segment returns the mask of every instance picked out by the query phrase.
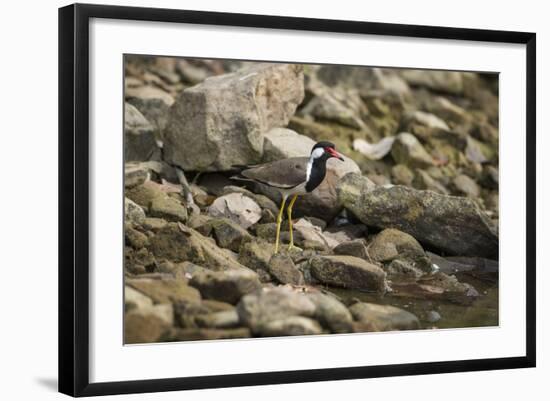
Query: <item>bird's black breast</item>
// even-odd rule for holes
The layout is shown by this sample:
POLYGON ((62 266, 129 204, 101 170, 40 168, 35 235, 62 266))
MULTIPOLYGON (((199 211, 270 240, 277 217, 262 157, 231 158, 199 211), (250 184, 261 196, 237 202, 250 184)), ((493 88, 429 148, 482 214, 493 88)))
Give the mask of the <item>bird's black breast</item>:
POLYGON ((307 192, 311 192, 317 188, 321 183, 324 179, 326 174, 326 163, 327 159, 323 157, 320 157, 313 162, 310 174, 309 179, 306 184, 305 188, 307 192))

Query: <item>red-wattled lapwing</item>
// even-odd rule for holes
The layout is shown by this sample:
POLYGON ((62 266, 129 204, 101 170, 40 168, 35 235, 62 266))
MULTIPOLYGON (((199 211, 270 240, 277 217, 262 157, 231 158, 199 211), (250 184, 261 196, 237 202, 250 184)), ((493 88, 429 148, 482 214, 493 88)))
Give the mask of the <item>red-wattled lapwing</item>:
POLYGON ((281 222, 285 203, 288 197, 292 197, 287 209, 288 215, 290 235, 290 240, 289 249, 294 248, 293 239, 292 216, 292 208, 298 195, 302 195, 311 192, 321 184, 326 174, 326 163, 328 159, 334 157, 344 161, 343 157, 335 150, 335 146, 332 142, 320 141, 312 149, 310 157, 294 157, 259 165, 251 166, 241 171, 241 176, 237 176, 232 178, 255 182, 276 190, 281 194, 282 200, 277 219, 276 241, 275 246, 275 253, 278 253, 281 222))

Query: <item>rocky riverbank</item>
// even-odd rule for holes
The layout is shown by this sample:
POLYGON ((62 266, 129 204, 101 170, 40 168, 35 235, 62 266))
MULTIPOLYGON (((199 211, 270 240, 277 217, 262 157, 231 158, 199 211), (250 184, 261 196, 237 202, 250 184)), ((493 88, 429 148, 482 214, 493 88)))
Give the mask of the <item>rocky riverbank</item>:
MULTIPOLYGON (((129 56, 125 63, 125 343, 132 343, 397 330, 442 327, 498 325, 498 76, 472 73, 329 66, 297 65, 129 56), (273 254, 279 197, 267 188, 231 180, 235 165, 253 164, 297 156, 308 156, 315 141, 331 140, 345 157, 345 161, 329 160, 326 179, 314 192, 299 198, 294 208, 294 241, 301 249, 273 254)), ((289 240, 288 222, 283 223, 281 238, 284 244, 289 240)))

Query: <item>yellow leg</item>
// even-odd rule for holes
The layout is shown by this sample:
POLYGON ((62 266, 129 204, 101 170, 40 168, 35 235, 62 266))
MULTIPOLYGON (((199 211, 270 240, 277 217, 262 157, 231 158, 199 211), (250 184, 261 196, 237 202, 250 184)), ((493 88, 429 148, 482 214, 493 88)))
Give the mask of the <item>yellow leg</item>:
POLYGON ((282 202, 281 205, 280 210, 277 217, 276 241, 275 246, 275 253, 277 253, 278 252, 280 235, 280 231, 284 207, 286 200, 286 196, 283 196, 282 202))
POLYGON ((290 202, 287 210, 289 223, 290 241, 289 247, 288 248, 289 250, 293 248, 294 248, 293 237, 292 217, 292 208, 296 200, 298 195, 294 195, 290 202))

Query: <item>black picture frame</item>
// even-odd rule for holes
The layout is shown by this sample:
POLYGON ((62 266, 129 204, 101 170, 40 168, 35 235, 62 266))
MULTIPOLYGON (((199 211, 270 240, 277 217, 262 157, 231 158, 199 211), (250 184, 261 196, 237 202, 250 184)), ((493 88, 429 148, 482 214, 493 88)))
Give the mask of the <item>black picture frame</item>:
POLYGON ((536 37, 533 33, 394 24, 211 12, 80 4, 59 8, 59 391, 72 396, 85 396, 243 386, 349 379, 535 367, 536 361, 536 315, 535 310, 536 250, 536 184, 535 179, 536 151, 536 37), (526 354, 520 357, 403 364, 241 374, 95 383, 89 382, 89 264, 89 141, 88 99, 89 23, 91 18, 150 21, 327 32, 461 40, 524 44, 526 48, 526 89, 527 200, 526 317, 526 354))

